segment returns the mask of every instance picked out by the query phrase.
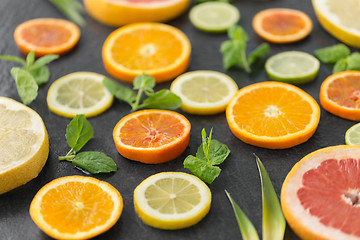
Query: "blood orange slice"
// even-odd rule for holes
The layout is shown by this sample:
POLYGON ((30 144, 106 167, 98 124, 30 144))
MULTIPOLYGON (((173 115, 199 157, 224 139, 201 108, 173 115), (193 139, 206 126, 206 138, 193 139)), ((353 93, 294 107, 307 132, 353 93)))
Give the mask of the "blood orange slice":
POLYGON ((342 239, 351 240, 360 239, 360 150, 360 146, 348 146, 342 145, 318 150, 306 156, 294 166, 287 176, 282 187, 281 196, 281 203, 284 214, 287 221, 296 234, 303 239, 330 239, 337 240, 342 239))

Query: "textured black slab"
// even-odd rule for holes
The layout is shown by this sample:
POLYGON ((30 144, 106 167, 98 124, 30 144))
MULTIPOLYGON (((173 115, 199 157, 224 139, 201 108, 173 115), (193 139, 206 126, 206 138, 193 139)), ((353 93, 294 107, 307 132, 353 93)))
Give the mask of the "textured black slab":
MULTIPOLYGON (((112 157, 118 165, 119 169, 115 174, 94 175, 94 177, 108 182, 120 191, 124 199, 124 209, 121 217, 113 228, 95 239, 197 239, 201 240, 232 239, 242 239, 229 202, 224 192, 226 188, 251 220, 261 236, 261 194, 260 181, 253 153, 257 154, 263 162, 273 182, 276 191, 279 196, 283 180, 294 164, 307 154, 322 147, 343 144, 345 131, 356 123, 338 118, 321 109, 321 121, 315 134, 308 142, 286 150, 271 150, 255 147, 244 143, 233 136, 228 127, 224 114, 212 116, 198 116, 186 114, 180 110, 192 123, 191 138, 189 146, 181 156, 171 162, 159 165, 146 165, 130 161, 117 154, 112 138, 112 129, 121 118, 131 112, 126 104, 116 101, 109 111, 90 119, 96 135, 86 146, 84 150, 102 151, 112 157), (164 171, 184 171, 182 163, 187 154, 194 154, 201 141, 200 131, 204 127, 208 130, 214 126, 213 137, 228 145, 231 151, 229 158, 221 165, 222 173, 210 187, 213 196, 211 209, 208 215, 198 224, 188 229, 175 231, 164 231, 152 228, 142 223, 134 211, 132 194, 135 187, 145 178, 153 174, 164 171)), ((74 168, 72 164, 58 161, 57 156, 66 153, 68 149, 65 139, 65 129, 70 120, 51 113, 47 108, 46 99, 47 90, 52 82, 63 75, 78 71, 92 71, 107 75, 101 60, 101 50, 104 40, 115 28, 105 26, 86 16, 87 24, 83 29, 80 41, 75 49, 50 65, 51 75, 50 82, 40 88, 38 98, 29 106, 41 115, 49 132, 50 144, 50 153, 47 163, 38 177, 25 185, 0 196, 0 239, 49 239, 32 221, 28 213, 30 203, 35 194, 43 185, 56 178, 71 175, 85 175, 80 171, 74 168)), ((248 49, 253 49, 264 41, 254 33, 251 24, 252 17, 260 10, 272 7, 284 7, 302 10, 310 16, 314 23, 314 29, 310 36, 301 42, 285 45, 271 45, 271 54, 289 50, 296 50, 312 53, 315 49, 339 42, 322 29, 315 17, 310 1, 288 0, 270 0, 266 1, 246 0, 237 0, 233 3, 241 10, 241 23, 248 33, 250 38, 248 49)), ((61 14, 46 0, 0 0, 0 53, 25 57, 18 50, 13 39, 13 31, 17 25, 32 18, 47 17, 63 18, 61 14)), ((210 34, 196 30, 189 22, 187 12, 177 19, 168 23, 185 32, 192 44, 192 55, 189 70, 213 70, 224 72, 221 55, 219 51, 220 43, 228 38, 225 34, 210 34)), ((14 64, 0 60, 0 95, 19 100, 14 82, 9 72, 14 64)), ((261 65, 258 70, 249 75, 238 69, 233 69, 227 72, 237 83, 241 87, 257 82, 269 80, 261 65)), ((318 103, 321 82, 332 72, 330 67, 322 65, 318 76, 315 81, 300 87, 314 97, 318 103)), ((298 239, 288 228, 286 239, 298 239)), ((158 84, 157 89, 168 88, 170 83, 158 84)))

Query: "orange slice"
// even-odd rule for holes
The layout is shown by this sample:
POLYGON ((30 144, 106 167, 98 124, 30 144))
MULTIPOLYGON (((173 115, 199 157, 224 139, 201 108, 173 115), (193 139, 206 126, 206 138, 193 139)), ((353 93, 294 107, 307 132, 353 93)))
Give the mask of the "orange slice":
POLYGON ((230 102, 226 111, 226 117, 230 128, 234 135, 246 143, 261 147, 275 149, 280 149, 289 148, 307 141, 314 133, 319 122, 320 116, 320 108, 314 99, 304 91, 297 87, 286 83, 276 82, 263 82, 250 85, 239 90, 230 102))
POLYGON ((190 0, 120 0, 84 0, 85 7, 90 16, 102 23, 113 26, 119 26, 137 22, 165 22, 177 17, 187 9, 190 3, 190 0))
POLYGON ((321 86, 320 93, 320 102, 323 108, 329 112, 337 116, 347 119, 356 121, 360 121, 360 71, 344 71, 332 75, 325 79, 321 86))
POLYGON ((123 206, 123 201, 121 195, 114 187, 107 183, 91 177, 75 176, 69 176, 56 179, 47 184, 38 191, 31 203, 30 208, 30 216, 40 229, 50 236, 57 239, 88 239, 96 236, 110 229, 117 221, 121 214, 123 206))
POLYGON ((111 33, 104 43, 102 51, 103 59, 106 70, 114 77, 127 82, 132 82, 135 77, 145 72, 155 78, 156 82, 162 82, 171 80, 186 70, 189 63, 191 48, 190 43, 186 35, 176 28, 162 23, 135 23, 120 28, 111 33))
POLYGON ((341 239, 352 240, 356 240, 360 239, 360 231, 359 227, 360 223, 360 186, 359 182, 360 174, 360 146, 336 146, 318 150, 306 156, 294 166, 287 176, 283 184, 281 192, 281 205, 287 222, 297 235, 302 239, 328 239, 337 240, 341 239))
POLYGON ((153 164, 166 162, 176 158, 178 156, 185 150, 189 143, 191 124, 183 115, 175 112, 164 110, 143 110, 135 112, 124 117, 118 122, 113 131, 113 136, 116 147, 119 153, 124 157, 133 160, 149 164, 153 164))
POLYGON ((69 21, 61 19, 43 18, 38 18, 27 21, 21 24, 15 29, 14 36, 15 41, 18 46, 22 52, 28 54, 32 49, 37 57, 49 54, 63 54, 71 50, 75 46, 78 41, 80 37, 80 29, 73 23, 69 21))
POLYGON ((304 38, 309 35, 312 30, 313 25, 310 17, 303 12, 297 10, 282 8, 275 8, 271 9, 268 9, 261 11, 254 16, 252 23, 254 29, 257 34, 261 37, 270 42, 277 43, 289 43, 298 41, 304 38))

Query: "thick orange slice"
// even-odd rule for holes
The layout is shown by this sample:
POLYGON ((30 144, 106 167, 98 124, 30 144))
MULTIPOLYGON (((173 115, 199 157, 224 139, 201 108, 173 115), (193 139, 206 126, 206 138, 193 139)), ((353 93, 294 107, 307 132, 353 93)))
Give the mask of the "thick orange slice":
POLYGON ((162 23, 136 23, 127 25, 118 29, 111 33, 104 43, 102 51, 103 59, 106 70, 114 77, 127 82, 132 82, 135 77, 145 72, 155 78, 156 82, 162 82, 171 80, 186 70, 189 63, 191 48, 190 43, 186 35, 176 28, 162 23))
POLYGON ((360 181, 360 146, 336 146, 318 150, 306 156, 294 166, 287 176, 283 184, 281 192, 281 205, 287 222, 294 231, 301 239, 325 240, 338 240, 342 239, 351 240, 356 240, 360 239, 360 181))
POLYGON ((63 54, 71 50, 75 46, 78 41, 80 37, 80 29, 73 23, 69 21, 61 19, 43 18, 33 19, 25 22, 21 24, 15 29, 14 36, 15 41, 18 46, 22 52, 26 53, 26 54, 33 50, 37 57, 49 54, 63 54))
POLYGON ((254 16, 252 24, 255 31, 259 36, 270 42, 277 43, 289 43, 301 40, 302 39, 309 35, 312 30, 313 25, 310 17, 303 12, 297 10, 282 8, 265 9, 254 16))
POLYGON ((226 117, 230 128, 234 135, 244 142, 261 147, 275 149, 282 149, 291 147, 302 143, 306 141, 314 134, 320 119, 320 108, 314 99, 304 91, 297 87, 286 83, 276 82, 260 82, 240 89, 227 106, 226 117))
POLYGON ((124 117, 118 122, 113 131, 113 136, 116 147, 118 151, 123 157, 140 162, 151 164, 167 162, 174 159, 178 156, 185 150, 189 143, 191 124, 183 115, 172 111, 162 110, 143 110, 135 112, 124 117))
POLYGON ((329 112, 337 116, 347 119, 356 121, 360 121, 360 71, 344 71, 332 75, 325 79, 321 86, 320 93, 320 102, 323 108, 329 112))

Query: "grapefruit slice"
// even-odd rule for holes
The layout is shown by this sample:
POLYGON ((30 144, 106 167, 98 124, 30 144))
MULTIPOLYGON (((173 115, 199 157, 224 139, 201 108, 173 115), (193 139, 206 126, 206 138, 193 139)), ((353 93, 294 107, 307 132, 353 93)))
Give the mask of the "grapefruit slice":
POLYGON ((360 146, 350 146, 342 145, 340 146, 330 147, 318 150, 306 156, 294 166, 287 176, 282 187, 281 196, 281 204, 286 220, 295 233, 302 239, 332 239, 337 240, 342 239, 351 240, 360 239, 360 150, 360 146))

